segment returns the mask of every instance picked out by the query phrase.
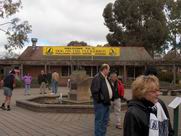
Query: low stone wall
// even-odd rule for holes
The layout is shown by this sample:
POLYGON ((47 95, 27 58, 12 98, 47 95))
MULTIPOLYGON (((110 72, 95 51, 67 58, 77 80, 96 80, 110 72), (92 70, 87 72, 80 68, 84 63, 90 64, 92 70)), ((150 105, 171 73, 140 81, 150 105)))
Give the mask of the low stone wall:
POLYGON ((40 96, 38 97, 37 97, 25 100, 17 100, 16 103, 17 106, 28 109, 33 111, 40 112, 46 112, 63 113, 92 113, 94 112, 93 107, 93 105, 85 105, 81 104, 79 105, 71 104, 73 105, 69 104, 43 104, 35 102, 33 100, 37 101, 37 99, 42 99, 44 97, 49 98, 47 97, 54 98, 59 97, 57 96, 40 96))
MULTIPOLYGON (((37 112, 43 112, 60 113, 85 113, 87 114, 94 113, 94 110, 93 105, 84 104, 80 103, 70 104, 45 104, 37 103, 36 101, 39 99, 43 101, 42 98, 45 97, 44 99, 48 99, 53 102, 55 100, 52 100, 58 98, 58 96, 38 96, 40 97, 36 97, 24 100, 17 100, 16 102, 16 106, 20 107, 37 112)), ((121 110, 125 110, 127 109, 127 105, 126 103, 122 103, 122 105, 121 110)))

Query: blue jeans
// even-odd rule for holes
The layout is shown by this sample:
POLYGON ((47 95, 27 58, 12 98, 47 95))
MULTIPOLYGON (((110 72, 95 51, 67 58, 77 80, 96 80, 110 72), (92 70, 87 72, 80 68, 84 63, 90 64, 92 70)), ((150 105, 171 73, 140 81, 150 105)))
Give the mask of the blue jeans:
POLYGON ((25 84, 25 95, 28 94, 29 94, 30 86, 29 84, 25 84))
POLYGON ((56 95, 58 88, 58 82, 56 80, 52 80, 52 93, 55 93, 56 95))
POLYGON ((105 105, 101 103, 94 102, 95 118, 95 128, 94 133, 95 131, 95 136, 105 136, 106 134, 107 126, 109 118, 109 105, 105 105))

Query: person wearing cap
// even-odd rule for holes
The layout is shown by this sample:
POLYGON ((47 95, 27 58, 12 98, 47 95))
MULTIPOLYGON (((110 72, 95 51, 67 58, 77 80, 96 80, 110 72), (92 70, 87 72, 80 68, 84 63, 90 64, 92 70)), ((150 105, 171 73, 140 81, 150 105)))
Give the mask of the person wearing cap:
POLYGON ((106 134, 107 127, 109 118, 109 110, 111 103, 111 102, 113 95, 112 89, 110 84, 107 78, 107 77, 109 73, 110 68, 108 64, 102 64, 100 68, 100 72, 97 74, 95 76, 92 81, 91 86, 91 91, 94 105, 95 117, 95 128, 94 130, 95 136, 105 136, 106 134))
POLYGON ((10 105, 11 100, 12 92, 15 86, 15 71, 13 70, 11 71, 10 72, 4 79, 3 83, 4 85, 3 86, 5 98, 4 102, 3 102, 1 107, 3 110, 7 110, 10 111, 11 110, 10 105), (7 105, 7 109, 6 107, 7 105))

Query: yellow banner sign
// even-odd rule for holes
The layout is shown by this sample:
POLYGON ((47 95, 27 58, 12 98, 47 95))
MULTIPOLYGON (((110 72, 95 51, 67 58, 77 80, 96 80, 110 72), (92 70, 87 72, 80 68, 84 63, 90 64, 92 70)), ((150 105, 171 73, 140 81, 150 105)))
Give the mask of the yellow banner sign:
POLYGON ((54 55, 63 56, 120 56, 120 48, 118 47, 94 47, 86 46, 88 47, 80 46, 44 46, 43 49, 43 55, 50 56, 54 55))

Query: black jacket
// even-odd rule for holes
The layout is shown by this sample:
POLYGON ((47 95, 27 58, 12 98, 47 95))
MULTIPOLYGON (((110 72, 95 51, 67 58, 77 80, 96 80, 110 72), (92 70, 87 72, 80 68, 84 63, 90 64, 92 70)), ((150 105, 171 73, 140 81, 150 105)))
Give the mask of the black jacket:
POLYGON ((110 105, 111 104, 108 90, 107 85, 105 79, 101 73, 98 73, 93 79, 91 85, 91 89, 90 87, 92 95, 92 96, 95 102, 96 101, 98 103, 102 103, 106 105, 110 105))
POLYGON ((4 87, 7 87, 11 89, 12 91, 13 89, 13 85, 15 81, 15 78, 13 74, 10 74, 6 76, 4 80, 4 87))
MULTIPOLYGON (((154 104, 146 100, 133 100, 128 103, 128 111, 126 113, 124 121, 124 136, 148 136, 149 134, 149 125, 150 113, 154 113, 156 111, 154 111, 150 108, 155 105, 154 104)), ((159 100, 159 102, 161 105, 168 119, 169 119, 169 116, 168 111, 163 101, 159 100)), ((173 136, 173 130, 170 123, 170 119, 168 124, 169 130, 169 136, 173 136)))
POLYGON ((47 83, 47 75, 45 74, 42 75, 41 73, 38 77, 38 83, 41 84, 43 82, 47 83))

